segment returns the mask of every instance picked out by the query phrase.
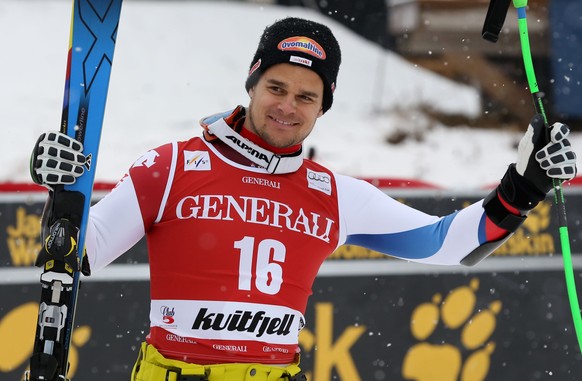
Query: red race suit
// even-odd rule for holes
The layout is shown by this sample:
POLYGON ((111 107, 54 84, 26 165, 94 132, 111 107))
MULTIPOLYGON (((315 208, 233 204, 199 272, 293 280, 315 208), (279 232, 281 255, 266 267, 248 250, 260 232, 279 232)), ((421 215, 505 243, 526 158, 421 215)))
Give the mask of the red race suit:
MULTIPOLYGON (((257 362, 267 364, 287 364, 293 362, 298 351, 298 334, 305 324, 304 314, 314 279, 325 259, 342 244, 355 244, 411 261, 454 266, 472 251, 488 242, 485 213, 481 201, 445 217, 431 216, 400 203, 366 182, 337 174, 306 158, 296 172, 270 175, 264 168, 250 165, 239 154, 219 140, 208 141, 200 136, 186 141, 169 143, 149 151, 136 161, 113 191, 91 208, 86 246, 91 268, 96 271, 110 263, 130 248, 145 235, 147 239, 151 285, 150 332, 146 340, 167 357, 202 364, 237 362, 257 362)), ((233 115, 224 114, 228 122, 233 115)), ((239 107, 234 113, 245 112, 239 107)))

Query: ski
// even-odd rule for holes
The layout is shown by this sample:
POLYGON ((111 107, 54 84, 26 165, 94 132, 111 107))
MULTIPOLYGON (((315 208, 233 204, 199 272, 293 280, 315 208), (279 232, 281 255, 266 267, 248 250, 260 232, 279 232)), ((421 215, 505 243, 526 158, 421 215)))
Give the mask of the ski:
POLYGON ((85 243, 85 237, 106 101, 121 9, 122 0, 73 0, 62 115, 60 131, 83 143, 83 153, 87 158, 84 174, 72 185, 54 187, 52 194, 43 214, 47 216, 51 234, 47 239, 70 241, 72 248, 71 253, 64 262, 51 260, 38 264, 44 267, 40 278, 41 294, 35 339, 29 368, 24 379, 31 381, 68 381, 68 357, 74 322, 85 243))

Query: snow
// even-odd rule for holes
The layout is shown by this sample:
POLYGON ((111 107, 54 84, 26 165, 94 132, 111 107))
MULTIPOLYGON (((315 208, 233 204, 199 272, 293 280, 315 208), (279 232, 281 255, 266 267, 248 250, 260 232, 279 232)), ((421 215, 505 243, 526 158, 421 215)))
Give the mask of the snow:
MULTIPOLYGON (((337 172, 359 177, 402 178, 420 180, 451 189, 475 189, 498 182, 508 164, 516 160, 516 145, 522 134, 518 132, 462 127, 446 127, 428 117, 421 109, 428 106, 439 111, 475 117, 481 113, 479 92, 474 88, 458 84, 412 65, 394 53, 383 51, 332 20, 309 10, 238 2, 126 1, 123 6, 95 181, 116 182, 133 162, 147 150, 172 140, 183 140, 202 133, 197 121, 201 118, 249 102, 244 86, 247 70, 264 26, 286 16, 299 16, 323 22, 333 30, 342 47, 343 59, 332 109, 321 118, 304 146, 316 148, 316 160, 337 172), (398 144, 387 144, 386 138, 397 131, 411 132, 422 139, 409 138, 398 144)), ((0 182, 30 182, 28 172, 29 153, 40 132, 59 129, 70 20, 70 1, 52 0, 0 0, 0 29, 2 56, 0 63, 0 118, 6 138, 0 140, 0 154, 4 165, 0 166, 0 182)), ((578 156, 582 158, 582 134, 576 133, 571 137, 578 156)))

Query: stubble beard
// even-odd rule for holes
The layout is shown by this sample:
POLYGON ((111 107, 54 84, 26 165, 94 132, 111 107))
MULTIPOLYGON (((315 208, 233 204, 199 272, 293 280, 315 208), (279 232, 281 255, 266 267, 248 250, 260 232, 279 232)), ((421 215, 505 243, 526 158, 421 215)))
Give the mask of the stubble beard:
POLYGON ((302 143, 302 141, 305 139, 294 136, 287 138, 283 138, 278 141, 266 131, 266 125, 261 129, 257 127, 255 123, 255 119, 253 116, 253 108, 254 110, 252 100, 249 105, 249 111, 247 116, 248 122, 248 127, 254 134, 258 136, 269 145, 273 147, 280 148, 285 148, 302 143))

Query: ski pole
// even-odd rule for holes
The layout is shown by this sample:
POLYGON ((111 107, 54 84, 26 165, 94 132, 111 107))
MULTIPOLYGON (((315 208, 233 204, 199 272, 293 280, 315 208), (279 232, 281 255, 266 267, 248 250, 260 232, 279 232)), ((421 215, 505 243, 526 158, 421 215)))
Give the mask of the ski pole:
MULTIPOLYGON (((572 261, 570 244, 565 205, 565 200, 561 184, 557 179, 553 179, 554 193, 554 202, 557 209, 559 232, 568 297, 578 343, 581 353, 582 351, 582 321, 576 287, 575 278, 572 261)), ((528 84, 533 100, 536 113, 541 114, 549 136, 549 125, 542 100, 543 96, 539 89, 532 60, 526 14, 527 0, 511 0, 517 12, 520 42, 523 60, 528 84)), ((509 6, 509 0, 492 0, 489 7, 483 30, 483 38, 496 43, 509 6)))

